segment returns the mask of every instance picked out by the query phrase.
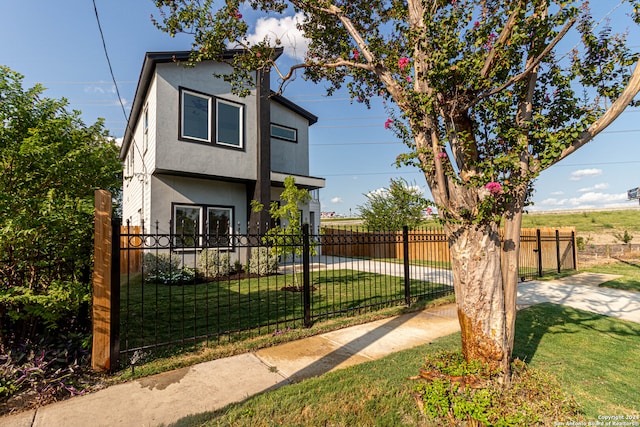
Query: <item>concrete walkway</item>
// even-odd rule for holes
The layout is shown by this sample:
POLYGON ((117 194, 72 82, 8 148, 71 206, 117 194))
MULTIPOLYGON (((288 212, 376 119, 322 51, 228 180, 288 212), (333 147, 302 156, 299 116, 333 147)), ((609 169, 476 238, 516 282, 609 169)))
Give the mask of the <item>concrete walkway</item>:
MULTIPOLYGON (((259 393, 264 392, 307 378, 383 356, 429 342, 459 330, 455 304, 451 304, 339 330, 242 355, 212 361, 110 387, 95 393, 70 399, 25 412, 0 418, 0 427, 153 426, 170 425, 192 415, 216 410, 259 393)), ((551 302, 633 321, 640 323, 640 293, 601 288, 596 285, 616 277, 583 273, 562 280, 547 282, 528 282, 519 284, 518 303, 520 307, 545 302, 551 302)))

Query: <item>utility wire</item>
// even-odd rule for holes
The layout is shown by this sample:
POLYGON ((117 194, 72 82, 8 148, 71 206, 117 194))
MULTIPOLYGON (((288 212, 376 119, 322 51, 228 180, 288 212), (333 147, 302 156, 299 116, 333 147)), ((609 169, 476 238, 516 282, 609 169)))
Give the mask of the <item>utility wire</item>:
POLYGON ((128 117, 120 94, 117 82, 115 78, 112 66, 106 45, 104 34, 102 29, 98 11, 95 0, 92 0, 96 19, 102 43, 109 70, 116 92, 125 120, 128 121, 128 117))

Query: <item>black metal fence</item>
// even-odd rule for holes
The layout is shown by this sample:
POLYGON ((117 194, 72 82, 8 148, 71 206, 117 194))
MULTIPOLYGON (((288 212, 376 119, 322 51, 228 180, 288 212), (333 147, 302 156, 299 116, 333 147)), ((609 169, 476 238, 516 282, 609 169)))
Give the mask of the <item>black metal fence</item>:
MULTIPOLYGON (((168 346, 201 343, 212 344, 268 334, 281 334, 290 329, 307 327, 320 320, 395 305, 406 305, 418 300, 434 299, 454 292, 448 248, 443 232, 438 230, 405 230, 401 232, 363 233, 354 231, 325 229, 320 235, 313 235, 305 225, 302 234, 273 236, 227 233, 215 236, 162 234, 155 230, 129 226, 120 227, 120 234, 112 239, 119 252, 119 271, 115 278, 119 281, 119 349, 122 358, 135 358, 139 352, 168 346)), ((520 266, 523 278, 542 273, 538 263, 534 267, 520 266)), ((538 252, 547 247, 539 241, 522 245, 525 252, 536 243, 538 252)), ((575 269, 575 254, 571 265, 558 263, 557 269, 575 269)), ((573 239, 562 250, 573 246, 573 239)), ((565 241, 572 237, 560 236, 565 241)))

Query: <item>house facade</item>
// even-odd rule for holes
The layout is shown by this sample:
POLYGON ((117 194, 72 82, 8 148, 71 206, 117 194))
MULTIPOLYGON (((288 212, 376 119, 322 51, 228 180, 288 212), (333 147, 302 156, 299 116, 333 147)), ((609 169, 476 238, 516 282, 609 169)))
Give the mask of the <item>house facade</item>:
MULTIPOLYGON (((156 223, 159 233, 198 234, 223 237, 233 232, 246 233, 252 227, 263 232, 270 221, 267 210, 270 202, 279 200, 286 176, 294 176, 297 186, 310 190, 312 201, 300 209, 303 221, 308 222, 314 231, 318 230, 320 219, 319 189, 324 187, 324 179, 309 176, 309 127, 317 121, 317 117, 283 97, 270 91, 268 71, 255 71, 255 84, 247 97, 240 97, 231 93, 231 86, 222 79, 214 76, 231 72, 230 66, 224 62, 204 61, 188 68, 178 62, 188 60, 189 52, 156 52, 146 54, 120 153, 124 166, 122 213, 124 223, 144 225, 147 230, 155 231, 156 223), (250 205, 252 200, 257 200, 267 207, 262 213, 252 212, 250 205)), ((225 60, 242 51, 227 51, 225 60)))

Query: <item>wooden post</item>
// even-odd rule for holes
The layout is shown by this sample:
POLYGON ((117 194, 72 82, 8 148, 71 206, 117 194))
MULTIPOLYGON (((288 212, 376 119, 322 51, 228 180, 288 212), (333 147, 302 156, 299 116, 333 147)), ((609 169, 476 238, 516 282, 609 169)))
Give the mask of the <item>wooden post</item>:
POLYGON ((92 357, 92 369, 103 372, 112 370, 116 365, 112 362, 117 361, 117 355, 112 354, 113 347, 112 342, 113 331, 111 283, 114 263, 119 264, 119 259, 113 259, 113 233, 111 216, 112 208, 111 194, 104 190, 95 190, 95 204, 94 261, 92 315, 93 334, 92 357))

